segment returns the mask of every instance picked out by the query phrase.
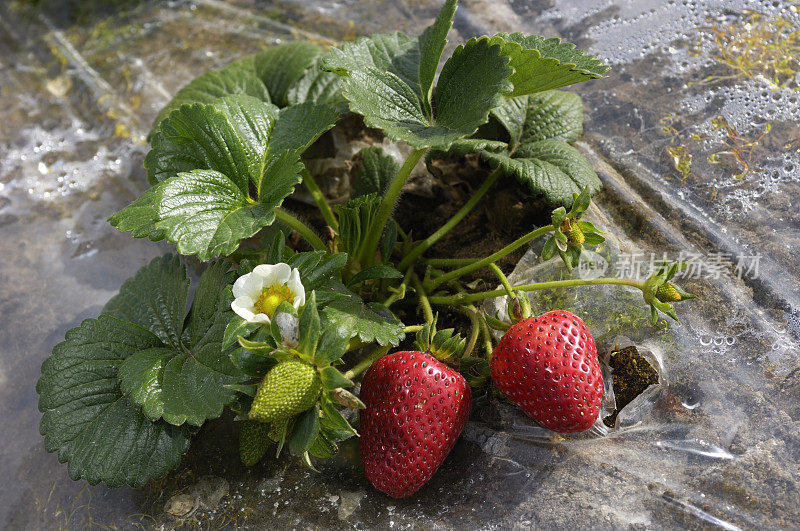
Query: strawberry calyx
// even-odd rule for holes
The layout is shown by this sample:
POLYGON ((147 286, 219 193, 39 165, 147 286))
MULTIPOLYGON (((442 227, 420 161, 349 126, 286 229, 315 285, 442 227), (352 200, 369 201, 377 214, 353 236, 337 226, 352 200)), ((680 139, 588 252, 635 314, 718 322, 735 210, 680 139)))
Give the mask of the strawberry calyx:
POLYGON ((422 328, 417 332, 414 344, 414 348, 421 352, 429 353, 438 360, 451 365, 456 364, 461 358, 464 352, 466 345, 466 340, 452 328, 441 330, 436 330, 437 315, 431 321, 424 324, 422 328))
POLYGON ((546 241, 542 250, 542 260, 548 260, 558 253, 570 273, 573 268, 577 266, 584 248, 584 244, 595 245, 602 243, 605 239, 597 228, 590 222, 581 219, 584 212, 588 209, 591 199, 591 195, 587 186, 580 194, 573 194, 573 204, 569 212, 563 207, 556 208, 551 215, 551 222, 554 229, 553 236, 546 241))
POLYGON ((672 302, 680 302, 695 298, 695 295, 687 292, 683 290, 679 287, 669 282, 676 274, 687 266, 687 263, 674 263, 669 266, 665 265, 652 275, 643 283, 642 288, 643 296, 646 304, 650 305, 651 309, 651 322, 654 326, 658 320, 658 313, 659 311, 678 321, 672 302))

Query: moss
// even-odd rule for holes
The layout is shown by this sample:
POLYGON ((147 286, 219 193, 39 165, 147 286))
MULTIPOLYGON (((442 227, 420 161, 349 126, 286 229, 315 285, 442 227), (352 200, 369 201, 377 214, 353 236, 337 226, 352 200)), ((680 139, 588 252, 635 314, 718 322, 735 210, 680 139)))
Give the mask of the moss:
POLYGON ((611 414, 602 420, 609 428, 614 426, 619 411, 647 389, 651 385, 659 382, 658 373, 645 358, 640 355, 634 345, 611 353, 610 363, 613 373, 613 385, 617 407, 611 414))

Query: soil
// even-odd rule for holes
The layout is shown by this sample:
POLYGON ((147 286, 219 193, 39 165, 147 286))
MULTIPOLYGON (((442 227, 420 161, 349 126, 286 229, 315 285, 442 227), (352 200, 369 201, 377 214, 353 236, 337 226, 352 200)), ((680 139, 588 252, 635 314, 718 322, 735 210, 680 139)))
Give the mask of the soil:
POLYGON ((657 372, 644 357, 640 355, 634 345, 611 353, 609 365, 612 367, 613 385, 616 403, 616 409, 608 416, 602 420, 609 427, 614 427, 619 411, 622 409, 653 384, 657 384, 659 380, 657 372))

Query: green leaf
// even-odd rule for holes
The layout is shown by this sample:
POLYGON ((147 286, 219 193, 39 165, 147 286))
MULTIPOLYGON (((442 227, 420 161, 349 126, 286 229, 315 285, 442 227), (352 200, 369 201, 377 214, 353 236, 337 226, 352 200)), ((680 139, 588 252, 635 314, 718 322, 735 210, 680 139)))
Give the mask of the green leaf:
POLYGON ((509 79, 515 88, 509 97, 514 97, 562 87, 592 79, 602 78, 604 73, 610 68, 597 58, 582 50, 576 48, 574 44, 563 42, 557 38, 546 38, 536 35, 498 33, 490 39, 490 43, 501 45, 503 54, 511 58, 510 64, 515 71, 509 79))
POLYGON ((358 154, 361 164, 356 172, 356 177, 352 194, 353 197, 375 194, 380 197, 384 196, 394 178, 401 168, 401 164, 392 156, 384 152, 382 148, 374 146, 361 149, 358 154))
POLYGON ((419 68, 419 80, 421 95, 427 114, 431 117, 431 94, 434 80, 443 51, 447 43, 447 35, 452 25, 457 4, 457 0, 446 0, 434 23, 423 31, 419 39, 419 51, 420 55, 419 68))
POLYGON ((270 94, 267 89, 256 73, 252 56, 234 62, 220 70, 207 72, 193 80, 177 92, 173 98, 158 114, 148 137, 149 141, 155 135, 164 119, 184 104, 203 103, 211 103, 221 97, 238 94, 245 94, 266 102, 271 102, 270 94))
POLYGON ((533 142, 520 147, 512 159, 509 155, 484 152, 483 157, 494 167, 501 167, 504 173, 513 175, 533 193, 543 195, 550 203, 568 205, 572 203, 572 195, 587 187, 595 194, 601 187, 601 182, 586 159, 574 148, 565 142, 557 140, 545 140, 547 141, 533 142))
POLYGON ((438 138, 434 129, 424 113, 418 93, 400 78, 391 72, 384 72, 372 67, 350 72, 342 87, 342 94, 350 103, 350 110, 363 116, 366 123, 372 127, 382 129, 387 136, 396 141, 405 141, 416 148, 420 148, 447 142, 438 138))
POLYGON ((295 423, 289 442, 289 447, 291 452, 296 455, 300 455, 307 451, 311 446, 319 431, 319 406, 315 405, 300 415, 295 423))
POLYGON ((375 265, 361 271, 352 277, 347 285, 352 286, 370 279, 397 278, 402 278, 403 274, 395 268, 388 265, 375 265))
POLYGON ((353 42, 343 44, 341 49, 331 49, 330 54, 323 59, 323 68, 344 76, 348 76, 355 72, 373 69, 382 72, 389 72, 395 76, 404 84, 410 87, 415 94, 419 92, 420 54, 418 40, 398 32, 391 34, 375 34, 368 37, 362 37, 353 42))
POLYGON ((200 260, 208 260, 217 256, 229 254, 238 248, 240 241, 253 235, 263 227, 273 222, 275 204, 252 203, 237 185, 220 172, 209 170, 195 170, 190 172, 181 173, 159 185, 161 200, 157 227, 164 229, 168 240, 175 243, 179 252, 186 255, 197 254, 200 260))
MULTIPOLYGON (((434 98, 435 117, 427 115, 419 84, 420 54, 418 41, 397 37, 406 44, 400 45, 397 39, 388 39, 394 46, 384 46, 386 36, 373 36, 343 46, 341 50, 333 50, 324 62, 325 68, 345 76, 342 86, 342 94, 350 103, 351 110, 362 115, 369 126, 381 128, 392 140, 402 140, 417 148, 434 147, 445 149, 455 140, 471 134, 487 120, 489 111, 502 102, 502 94, 510 91, 512 87, 505 79, 513 72, 507 65, 509 58, 500 54, 500 47, 490 45, 488 39, 472 40, 457 49, 444 65, 434 98)), ((432 39, 428 53, 432 54, 436 45, 432 39)))
POLYGON ((154 135, 151 143, 152 149, 147 155, 144 163, 148 173, 148 180, 153 184, 164 181, 182 172, 200 169, 215 170, 227 176, 243 193, 247 193, 248 181, 259 183, 263 156, 271 129, 277 117, 277 108, 248 96, 238 95, 215 100, 214 104, 198 104, 184 105, 169 115, 161 124, 159 131, 154 135))
POLYGON ((288 107, 280 110, 269 147, 270 153, 277 153, 284 150, 288 150, 300 155, 322 134, 334 126, 339 116, 335 109, 329 105, 307 102, 288 107))
POLYGON ((307 102, 312 102, 320 104, 325 103, 332 105, 340 112, 346 112, 347 108, 346 103, 340 92, 341 78, 337 74, 322 70, 322 57, 318 57, 311 65, 304 74, 287 92, 287 101, 291 105, 307 102))
POLYGON ((186 270, 176 255, 166 255, 156 258, 123 283, 118 294, 111 298, 103 309, 103 313, 137 325, 153 333, 165 344, 176 348, 180 348, 188 295, 189 281, 186 275, 186 270))
POLYGON ((510 91, 511 87, 507 80, 512 71, 508 64, 508 58, 500 54, 500 47, 490 45, 488 39, 472 39, 465 44, 459 46, 445 63, 439 77, 434 102, 436 113, 435 122, 437 126, 437 144, 447 146, 457 139, 470 135, 476 131, 478 127, 486 122, 490 111, 504 102, 502 95, 510 91))
POLYGON ((505 127, 511 138, 509 149, 512 153, 522 144, 552 139, 567 142, 575 142, 582 135, 583 107, 581 99, 577 94, 560 91, 549 91, 537 94, 508 99, 503 105, 493 110, 492 115, 505 127))
POLYGON ((230 264, 223 261, 216 261, 208 266, 198 281, 188 319, 183 335, 183 341, 192 346, 199 344, 214 324, 221 308, 228 310, 232 297, 224 287, 233 282, 233 275, 228 272, 230 264))
POLYGON ((258 190, 258 200, 259 204, 269 208, 270 215, 274 220, 274 209, 281 205, 284 199, 294 191, 294 187, 301 182, 300 172, 304 169, 297 153, 285 151, 278 154, 270 153, 268 160, 264 163, 264 169, 258 190))
MULTIPOLYGON (((122 392, 152 420, 161 418, 174 425, 191 424, 199 427, 207 418, 215 418, 222 414, 223 407, 235 400, 235 392, 226 386, 241 382, 246 377, 232 363, 228 351, 222 348, 224 332, 234 314, 229 310, 232 297, 227 286, 230 281, 225 264, 218 262, 210 266, 202 275, 183 331, 180 335, 184 340, 168 349, 162 345, 132 353, 118 366, 122 392)), ((157 267, 164 260, 156 259, 122 287, 128 286, 125 293, 138 293, 142 298, 137 305, 143 305, 145 300, 157 310, 170 300, 169 291, 152 286, 148 279, 157 275, 171 275, 175 280, 169 284, 181 284, 187 287, 185 269, 173 267, 167 271, 159 271, 157 267)), ((119 297, 115 304, 131 299, 119 297)), ((185 297, 181 312, 185 315, 185 297)))
POLYGON ((398 345, 405 335, 403 323, 387 309, 378 303, 364 303, 360 298, 354 295, 335 300, 323 309, 322 316, 325 321, 341 326, 351 330, 351 337, 358 336, 361 341, 368 342, 376 342, 381 345, 398 345))
POLYGON ((335 368, 331 366, 327 366, 320 370, 321 381, 324 389, 328 391, 342 387, 350 387, 355 386, 353 382, 345 377, 335 368))
POLYGON ((297 350, 302 353, 307 355, 313 357, 317 349, 317 344, 320 338, 320 334, 322 326, 317 308, 315 291, 311 291, 299 320, 299 342, 297 350))
POLYGON ((75 480, 86 479, 91 485, 103 480, 110 488, 126 484, 140 488, 150 479, 161 478, 178 465, 182 455, 188 450, 190 429, 172 426, 163 421, 151 422, 122 394, 117 376, 120 364, 134 353, 161 346, 158 337, 137 325, 119 320, 109 315, 100 315, 99 319, 89 319, 67 332, 65 340, 54 348, 53 355, 42 364, 42 375, 36 387, 39 398, 39 409, 43 414, 39 430, 45 437, 45 447, 48 452, 58 451, 59 461, 68 463, 70 476, 75 480))
POLYGON ((112 215, 108 220, 111 225, 124 232, 131 232, 134 238, 148 238, 152 241, 159 241, 164 239, 164 231, 155 227, 158 219, 158 203, 160 199, 157 188, 153 187, 146 191, 132 203, 120 211, 112 215))
POLYGON ((253 59, 256 74, 266 86, 273 102, 280 107, 288 106, 288 93, 293 85, 300 81, 308 68, 312 66, 322 53, 321 48, 316 44, 306 41, 296 41, 268 49, 255 55, 253 59))

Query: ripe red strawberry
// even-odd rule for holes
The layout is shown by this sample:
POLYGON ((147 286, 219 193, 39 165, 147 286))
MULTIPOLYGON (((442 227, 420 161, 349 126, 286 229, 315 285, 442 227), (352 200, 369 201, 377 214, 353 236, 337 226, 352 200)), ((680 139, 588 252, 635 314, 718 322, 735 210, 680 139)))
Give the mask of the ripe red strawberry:
POLYGON ((465 379, 457 372, 429 354, 415 351, 401 351, 385 356, 373 364, 364 376, 360 396, 366 407, 360 412, 360 452, 367 478, 379 490, 395 498, 409 497, 427 483, 452 449, 467 421, 471 406, 471 391, 465 379))
POLYGON ((491 377, 496 386, 515 404, 538 423, 551 430, 562 433, 579 432, 590 428, 598 417, 603 391, 603 382, 594 341, 585 323, 572 313, 560 310, 521 320, 508 330, 494 350, 491 359, 491 377))

